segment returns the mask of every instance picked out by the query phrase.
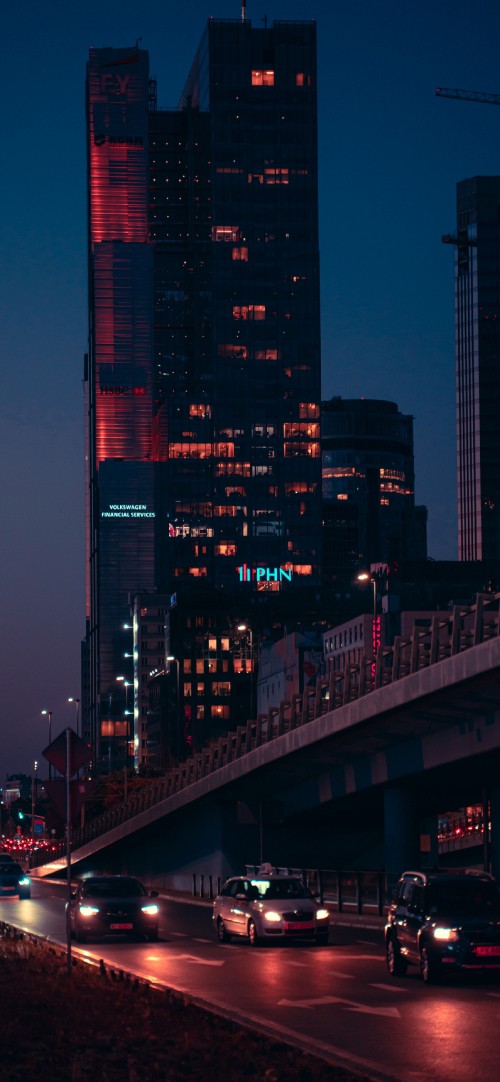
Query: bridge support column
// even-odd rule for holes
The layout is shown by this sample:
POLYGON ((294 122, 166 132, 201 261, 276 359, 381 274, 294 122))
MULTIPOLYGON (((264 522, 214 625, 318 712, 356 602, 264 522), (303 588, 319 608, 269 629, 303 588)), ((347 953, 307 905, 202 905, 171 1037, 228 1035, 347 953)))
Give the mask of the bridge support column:
POLYGON ((384 791, 384 831, 385 865, 389 895, 390 897, 394 885, 402 871, 413 868, 418 868, 420 860, 418 842, 418 822, 415 812, 413 794, 403 787, 392 786, 384 791))

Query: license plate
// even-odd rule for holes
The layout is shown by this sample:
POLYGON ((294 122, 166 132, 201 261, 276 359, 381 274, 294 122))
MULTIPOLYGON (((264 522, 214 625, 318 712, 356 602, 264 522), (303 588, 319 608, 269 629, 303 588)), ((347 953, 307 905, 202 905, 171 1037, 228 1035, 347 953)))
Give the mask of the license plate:
POLYGON ((474 948, 474 953, 478 956, 491 956, 500 957, 500 946, 478 946, 474 948))
POLYGON ((134 924, 130 923, 113 923, 109 925, 111 930, 132 930, 134 924))
POLYGON ((10 893, 14 892, 14 887, 6 886, 2 886, 2 888, 1 888, 3 892, 10 892, 10 893))
POLYGON ((285 924, 285 931, 289 931, 312 930, 313 926, 313 922, 289 922, 285 924))

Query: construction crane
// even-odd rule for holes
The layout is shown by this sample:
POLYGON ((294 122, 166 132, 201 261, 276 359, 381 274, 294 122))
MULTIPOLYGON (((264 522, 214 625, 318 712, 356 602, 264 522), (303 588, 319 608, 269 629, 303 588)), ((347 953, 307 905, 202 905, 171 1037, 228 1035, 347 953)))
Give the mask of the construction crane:
POLYGON ((448 98, 461 100, 465 100, 489 104, 500 105, 500 94, 494 94, 485 92, 473 91, 461 89, 437 88, 435 92, 436 96, 444 98, 448 98))

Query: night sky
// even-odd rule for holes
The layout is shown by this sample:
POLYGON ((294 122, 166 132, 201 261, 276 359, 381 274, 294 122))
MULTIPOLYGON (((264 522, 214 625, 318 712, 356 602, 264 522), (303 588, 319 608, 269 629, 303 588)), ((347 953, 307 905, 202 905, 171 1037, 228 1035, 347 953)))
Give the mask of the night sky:
MULTIPOLYGON (((158 81, 158 106, 175 107, 208 16, 240 18, 239 0, 220 0, 212 11, 200 0, 177 6, 146 0, 89 0, 83 5, 29 2, 10 6, 2 13, 2 192, 1 296, 2 636, 0 784, 8 773, 31 772, 35 758, 44 777, 48 770, 40 755, 48 736, 42 708, 53 710, 53 736, 75 720, 68 696, 80 696, 80 641, 84 633, 84 499, 82 357, 86 349, 86 169, 84 95, 85 67, 89 46, 131 46, 140 38, 158 81)), ((314 18, 318 21, 318 69, 322 302, 323 396, 387 398, 415 417, 416 500, 429 508, 429 555, 437 559, 456 559, 455 404, 453 325, 453 249, 441 244, 441 234, 455 231, 455 183, 472 175, 500 173, 500 108, 435 98, 436 86, 499 92, 500 4, 493 0, 359 0, 352 4, 326 0, 273 0, 267 5, 248 0, 247 16, 252 22, 314 18)))

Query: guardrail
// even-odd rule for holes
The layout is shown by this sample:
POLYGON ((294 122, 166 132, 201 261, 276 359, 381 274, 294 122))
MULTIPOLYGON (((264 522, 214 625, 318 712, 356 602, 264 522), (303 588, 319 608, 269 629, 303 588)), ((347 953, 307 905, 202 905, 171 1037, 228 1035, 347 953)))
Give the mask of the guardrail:
MULTIPOLYGON (((346 705, 379 689, 458 654, 500 634, 500 594, 477 594, 475 606, 454 606, 448 618, 434 617, 429 628, 414 627, 410 638, 397 636, 391 646, 379 646, 376 655, 361 653, 358 662, 338 671, 332 669, 327 677, 320 676, 314 685, 274 708, 221 737, 213 740, 200 751, 196 752, 123 802, 114 806, 73 833, 72 849, 76 849, 259 747, 290 731, 307 724, 322 715, 346 705)), ((33 866, 47 863, 44 854, 38 854, 33 866)), ((52 855, 52 860, 62 856, 66 845, 61 842, 60 851, 52 855)))
MULTIPOLYGON (((315 896, 319 898, 322 904, 327 904, 334 913, 383 916, 388 902, 388 883, 386 873, 379 871, 354 871, 277 867, 274 871, 278 874, 293 875, 299 877, 315 896)), ((222 885, 220 876, 203 873, 192 873, 192 896, 212 900, 220 890, 222 885)), ((259 876, 259 865, 245 865, 245 875, 259 876)))

